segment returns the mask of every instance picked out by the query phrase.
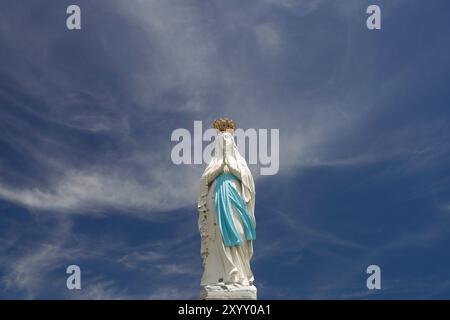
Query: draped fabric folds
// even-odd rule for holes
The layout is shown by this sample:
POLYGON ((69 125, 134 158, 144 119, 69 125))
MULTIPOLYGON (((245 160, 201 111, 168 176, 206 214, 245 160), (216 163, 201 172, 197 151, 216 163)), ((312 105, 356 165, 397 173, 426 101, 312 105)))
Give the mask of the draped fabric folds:
POLYGON ((232 205, 238 214, 243 227, 246 240, 256 240, 256 235, 255 228, 249 214, 244 202, 234 185, 230 180, 238 178, 229 173, 224 173, 216 178, 215 193, 215 206, 218 219, 219 225, 224 243, 227 246, 241 245, 243 241, 237 231, 233 221, 231 207, 232 205))

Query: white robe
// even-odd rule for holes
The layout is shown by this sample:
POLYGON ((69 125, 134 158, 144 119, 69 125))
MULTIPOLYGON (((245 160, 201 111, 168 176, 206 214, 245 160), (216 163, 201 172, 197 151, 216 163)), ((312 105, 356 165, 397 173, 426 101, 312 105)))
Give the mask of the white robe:
POLYGON ((204 270, 201 281, 201 286, 221 284, 228 284, 248 286, 253 284, 254 279, 250 264, 253 253, 253 244, 251 240, 245 240, 244 230, 238 214, 232 205, 230 209, 236 229, 244 241, 242 245, 229 247, 224 245, 217 218, 214 199, 215 178, 222 173, 225 163, 229 168, 231 173, 237 177, 241 182, 233 180, 236 188, 246 204, 247 209, 254 224, 256 226, 254 213, 255 195, 255 190, 253 178, 245 160, 239 153, 232 134, 226 132, 217 134, 214 156, 201 177, 198 200, 199 220, 199 229, 201 237, 201 254, 203 258, 204 270))

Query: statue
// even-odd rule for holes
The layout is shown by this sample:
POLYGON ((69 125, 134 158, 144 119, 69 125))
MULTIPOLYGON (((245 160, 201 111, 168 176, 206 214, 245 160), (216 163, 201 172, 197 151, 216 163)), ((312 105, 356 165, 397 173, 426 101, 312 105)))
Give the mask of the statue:
POLYGON ((256 299, 256 288, 253 284, 254 278, 250 264, 253 253, 253 242, 256 238, 255 228, 256 224, 254 212, 255 200, 255 191, 254 180, 245 160, 240 154, 234 140, 235 123, 226 117, 214 121, 213 126, 217 131, 217 136, 215 142, 214 156, 202 175, 200 182, 198 202, 199 218, 199 228, 201 239, 201 253, 204 269, 201 280, 201 299, 256 299))

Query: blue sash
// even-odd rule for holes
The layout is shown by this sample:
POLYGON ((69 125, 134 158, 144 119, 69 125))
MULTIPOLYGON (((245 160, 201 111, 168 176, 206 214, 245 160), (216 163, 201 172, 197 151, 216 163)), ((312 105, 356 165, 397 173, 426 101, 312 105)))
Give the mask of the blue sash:
POLYGON ((230 173, 223 173, 216 178, 215 193, 215 206, 220 229, 225 246, 241 245, 243 241, 240 237, 233 222, 232 212, 230 206, 231 204, 235 208, 242 222, 246 240, 256 240, 256 235, 255 228, 244 201, 240 195, 232 181, 232 179, 238 180, 235 176, 230 173))

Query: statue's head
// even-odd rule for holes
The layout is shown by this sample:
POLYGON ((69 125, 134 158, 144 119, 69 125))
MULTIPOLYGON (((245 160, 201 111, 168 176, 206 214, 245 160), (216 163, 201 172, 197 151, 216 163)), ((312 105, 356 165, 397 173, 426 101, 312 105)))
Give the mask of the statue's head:
POLYGON ((228 118, 224 117, 225 118, 220 118, 214 121, 212 126, 218 131, 216 132, 228 132, 233 134, 236 128, 235 122, 232 120, 228 118))

